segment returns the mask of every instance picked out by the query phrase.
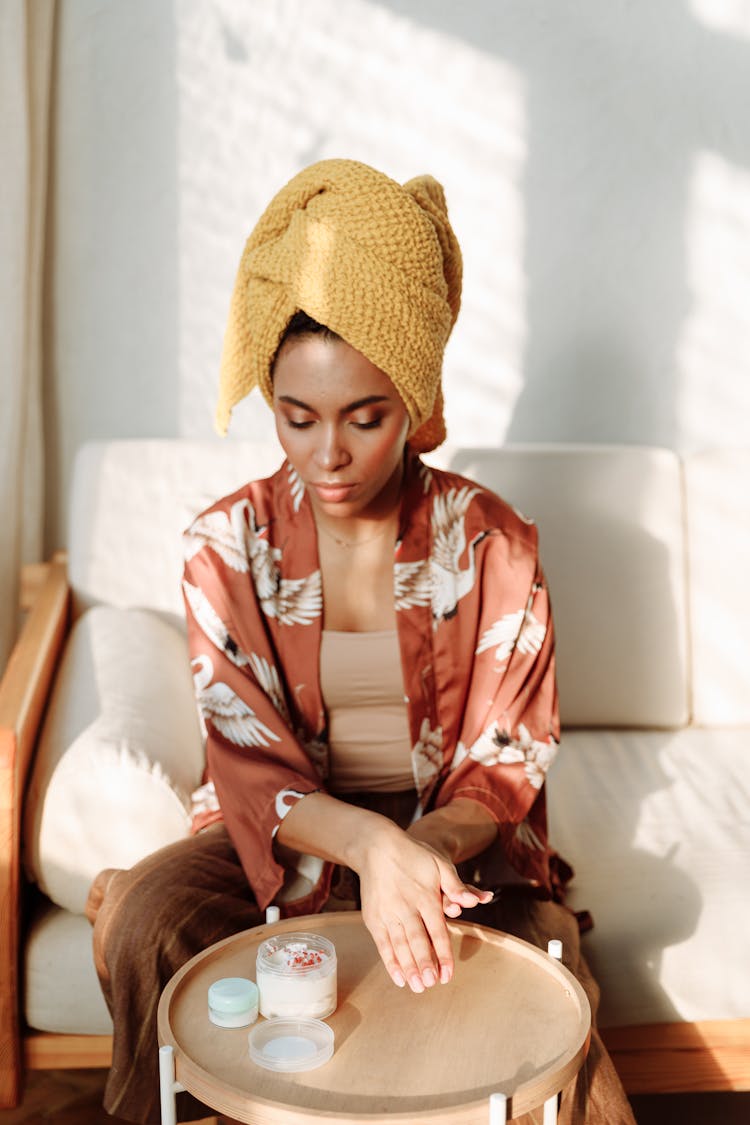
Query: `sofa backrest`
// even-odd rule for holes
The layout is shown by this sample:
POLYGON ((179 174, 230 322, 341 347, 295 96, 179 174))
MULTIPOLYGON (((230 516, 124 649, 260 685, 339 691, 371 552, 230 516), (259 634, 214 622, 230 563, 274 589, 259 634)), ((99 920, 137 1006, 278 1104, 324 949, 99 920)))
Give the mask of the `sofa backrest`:
MULTIPOLYGON (((543 563, 549 579, 558 640, 558 672, 563 722, 569 726, 673 727, 685 723, 689 717, 685 559, 682 476, 679 459, 670 451, 638 447, 546 445, 482 449, 441 449, 427 459, 433 464, 454 468, 493 489, 539 523, 543 563)), ((282 456, 278 445, 219 439, 212 441, 165 440, 100 442, 82 447, 75 465, 69 523, 68 550, 75 614, 96 603, 153 609, 182 619, 180 533, 198 511, 247 480, 274 472, 282 456)))
POLYGON ((750 726, 750 449, 719 449, 692 454, 685 459, 685 478, 690 586, 691 636, 693 681, 693 719, 697 726, 750 726))
POLYGON ((535 520, 539 528, 541 558, 549 582, 557 636, 557 661, 562 720, 567 726, 678 727, 689 721, 689 710, 685 551, 681 467, 678 456, 669 450, 631 446, 531 445, 500 449, 456 450, 445 455, 452 468, 484 483, 535 520))
POLYGON ((253 443, 219 439, 199 441, 177 439, 127 440, 87 443, 80 448, 75 459, 68 516, 67 547, 75 617, 94 604, 147 608, 184 618, 181 592, 182 554, 181 533, 196 515, 218 498, 235 490, 248 480, 265 477, 276 470, 284 457, 277 442, 253 443))

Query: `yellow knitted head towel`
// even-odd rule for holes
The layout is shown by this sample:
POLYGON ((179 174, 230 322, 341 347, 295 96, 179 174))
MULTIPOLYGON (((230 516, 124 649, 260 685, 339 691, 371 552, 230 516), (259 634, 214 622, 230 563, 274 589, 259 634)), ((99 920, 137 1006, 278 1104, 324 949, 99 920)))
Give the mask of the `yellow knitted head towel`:
POLYGON ((430 176, 422 176, 401 185, 365 164, 335 158, 314 164, 297 174, 272 200, 246 242, 233 292, 222 357, 216 427, 224 435, 233 407, 256 385, 271 405, 273 400, 271 365, 290 318, 300 309, 335 332, 390 377, 411 416, 410 443, 417 452, 433 449, 445 439, 441 385, 443 352, 460 307, 462 265, 460 249, 449 222, 442 186, 430 176))

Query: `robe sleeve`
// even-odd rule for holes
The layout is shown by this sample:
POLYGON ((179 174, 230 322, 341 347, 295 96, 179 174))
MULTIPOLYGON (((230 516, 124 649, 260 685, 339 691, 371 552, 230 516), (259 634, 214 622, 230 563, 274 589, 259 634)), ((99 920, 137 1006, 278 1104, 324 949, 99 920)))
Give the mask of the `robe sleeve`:
POLYGON ((437 808, 458 797, 468 797, 485 806, 499 826, 519 825, 527 818, 547 838, 542 786, 559 744, 559 720, 555 668, 554 633, 548 588, 537 556, 535 531, 522 544, 509 544, 504 535, 488 539, 477 592, 479 603, 471 612, 473 641, 466 651, 471 673, 456 748, 435 800, 437 808))
POLYGON ((298 799, 323 787, 320 776, 292 727, 284 686, 250 576, 229 566, 212 547, 205 545, 186 560, 183 579, 190 656, 196 687, 196 697, 206 730, 206 789, 214 785, 218 805, 202 817, 199 828, 216 819, 223 819, 259 906, 263 910, 282 887, 285 870, 274 853, 273 841, 282 819, 298 799))

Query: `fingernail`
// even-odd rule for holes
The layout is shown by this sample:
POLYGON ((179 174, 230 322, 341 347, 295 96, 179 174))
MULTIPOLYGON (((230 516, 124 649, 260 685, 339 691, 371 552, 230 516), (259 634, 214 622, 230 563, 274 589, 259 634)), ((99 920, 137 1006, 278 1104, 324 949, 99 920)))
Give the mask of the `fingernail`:
POLYGON ((423 972, 422 978, 423 984, 428 988, 434 986, 437 982, 437 978, 434 971, 430 968, 423 972))
POLYGON ((417 993, 422 993, 424 990, 424 985, 421 978, 415 973, 410 979, 409 983, 412 990, 417 993))
POLYGON ((447 965, 442 965, 441 970, 440 979, 442 984, 446 984, 449 983, 452 977, 452 973, 450 969, 447 965))
POLYGON ((393 981, 399 988, 403 988, 406 982, 405 979, 400 971, 396 971, 392 976, 393 981))

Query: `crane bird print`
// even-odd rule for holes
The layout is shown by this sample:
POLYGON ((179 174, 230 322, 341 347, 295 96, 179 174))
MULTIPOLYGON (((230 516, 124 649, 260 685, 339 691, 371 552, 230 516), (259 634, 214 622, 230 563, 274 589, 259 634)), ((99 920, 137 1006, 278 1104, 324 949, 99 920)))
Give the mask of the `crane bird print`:
POLYGON ((459 601, 472 589, 476 581, 475 548, 487 533, 483 531, 469 543, 468 563, 461 569, 460 561, 466 549, 465 516, 472 499, 481 490, 468 484, 459 489, 452 488, 435 496, 431 516, 432 546, 430 558, 407 563, 395 563, 394 574, 396 609, 403 609, 427 605, 431 605, 434 625, 455 615, 459 601))
POLYGON ((281 740, 225 682, 212 682, 214 673, 212 659, 207 655, 201 655, 191 661, 197 700, 202 714, 223 736, 236 745, 248 747, 266 747, 281 740))
POLYGON ((507 663, 514 649, 525 655, 536 655, 540 651, 547 632, 546 626, 534 615, 532 607, 536 593, 542 589, 541 583, 535 583, 525 608, 505 614, 484 631, 476 651, 476 656, 494 647, 498 671, 507 663))
POLYGON ((258 526, 254 507, 247 498, 235 502, 228 513, 221 511, 212 511, 197 517, 185 537, 185 554, 189 561, 204 545, 216 552, 229 567, 240 573, 250 572, 259 601, 266 616, 276 618, 282 625, 307 624, 319 617, 322 610, 322 583, 319 569, 300 579, 283 579, 278 564, 281 554, 280 549, 272 547, 268 540, 268 525, 258 526))

